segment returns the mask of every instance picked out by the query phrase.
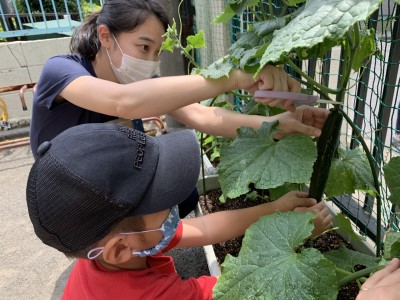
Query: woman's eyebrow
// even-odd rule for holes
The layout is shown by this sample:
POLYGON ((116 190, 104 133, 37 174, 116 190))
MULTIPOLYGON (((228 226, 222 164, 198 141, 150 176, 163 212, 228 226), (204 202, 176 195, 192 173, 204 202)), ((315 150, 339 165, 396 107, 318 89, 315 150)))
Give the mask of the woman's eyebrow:
POLYGON ((138 39, 146 41, 153 43, 155 43, 155 40, 147 36, 140 36, 138 39))

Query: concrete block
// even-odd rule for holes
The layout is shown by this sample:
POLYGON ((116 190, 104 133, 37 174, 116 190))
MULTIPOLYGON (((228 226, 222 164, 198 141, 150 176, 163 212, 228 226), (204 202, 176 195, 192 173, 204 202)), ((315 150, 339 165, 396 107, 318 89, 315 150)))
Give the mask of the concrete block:
POLYGON ((24 68, 18 68, 6 69, 0 70, 0 78, 1 86, 6 86, 22 84, 31 82, 27 67, 22 67, 24 68))
POLYGON ((55 55, 61 54, 65 54, 69 52, 69 48, 70 36, 65 38, 60 38, 45 40, 41 40, 22 42, 23 44, 21 46, 28 66, 32 66, 43 65, 48 58, 55 55))
POLYGON ((12 43, 0 43, 0 70, 16 68, 24 66, 23 65, 18 58, 21 58, 22 54, 22 51, 19 43, 11 46, 12 43))
POLYGON ((38 81, 43 68, 43 67, 42 63, 41 65, 28 66, 28 70, 30 77, 31 81, 29 82, 36 82, 38 81))

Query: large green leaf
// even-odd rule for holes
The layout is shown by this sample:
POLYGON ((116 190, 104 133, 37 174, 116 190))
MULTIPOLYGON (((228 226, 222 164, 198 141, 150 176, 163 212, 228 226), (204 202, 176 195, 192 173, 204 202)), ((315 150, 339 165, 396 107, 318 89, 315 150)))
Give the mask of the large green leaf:
POLYGON ((230 19, 236 15, 240 15, 246 7, 250 7, 254 6, 258 4, 258 0, 229 0, 223 12, 215 18, 212 22, 213 23, 227 23, 230 19))
POLYGON ((254 23, 254 30, 257 34, 261 36, 265 36, 271 34, 276 30, 280 29, 285 26, 287 22, 287 18, 285 17, 279 17, 277 18, 254 23))
POLYGON ((197 70, 197 74, 199 74, 206 78, 215 79, 217 79, 223 77, 229 77, 230 70, 231 71, 234 67, 234 66, 230 61, 230 60, 224 57, 216 61, 207 67, 205 68, 199 69, 197 70))
POLYGON ((229 146, 221 148, 221 155, 222 159, 218 167, 218 171, 222 192, 229 198, 234 198, 248 192, 250 183, 254 183, 255 188, 266 189, 281 186, 287 182, 292 183, 304 183, 308 181, 311 175, 313 163, 316 159, 316 148, 315 144, 309 136, 301 135, 290 135, 278 141, 273 140, 273 136, 276 132, 275 128, 278 123, 274 122, 272 123, 263 123, 262 127, 258 129, 243 127, 238 130, 238 137, 229 146))
POLYGON ((386 260, 390 260, 393 258, 400 258, 400 232, 398 232, 388 231, 385 236, 384 253, 384 257, 386 260))
POLYGON ((335 216, 335 220, 338 224, 339 229, 345 232, 348 236, 348 238, 350 238, 354 240, 359 241, 361 240, 361 237, 356 234, 353 229, 352 224, 349 218, 348 218, 342 213, 335 216))
POLYGON ((353 150, 349 149, 345 150, 339 149, 339 159, 333 160, 329 174, 325 193, 328 197, 332 197, 346 194, 350 194, 357 190, 365 191, 372 195, 376 195, 376 190, 374 187, 374 182, 371 170, 366 156, 360 147, 353 150))
POLYGON ((276 200, 281 197, 287 193, 291 191, 302 191, 303 189, 303 184, 302 184, 287 183, 279 187, 269 189, 270 197, 271 201, 276 200))
POLYGON ((400 157, 394 157, 383 167, 384 173, 384 177, 387 185, 390 191, 391 195, 389 198, 390 201, 395 204, 400 205, 400 157))
POLYGON ((334 265, 324 257, 318 250, 311 248, 299 252, 299 248, 310 234, 313 228, 312 219, 316 216, 310 213, 302 214, 294 212, 281 213, 277 212, 271 215, 262 218, 247 229, 238 258, 228 255, 222 265, 222 273, 213 291, 213 299, 225 299, 229 300, 240 299, 268 299, 279 300, 336 299, 337 291, 336 275, 334 269, 334 265))
MULTIPOLYGON (((343 246, 342 246, 337 250, 332 250, 324 253, 325 258, 329 260, 335 264, 337 268, 344 270, 348 272, 354 272, 354 267, 357 265, 361 265, 366 267, 370 267, 377 266, 381 258, 379 258, 361 253, 360 252, 351 250, 343 246)), ((341 272, 337 272, 337 279, 338 281, 348 275, 341 272)))
POLYGON ((257 33, 256 31, 252 30, 251 31, 243 32, 240 36, 238 40, 231 46, 229 50, 232 52, 239 48, 250 49, 260 46, 263 42, 262 36, 257 33))
POLYGON ((311 48, 328 40, 338 41, 342 38, 352 25, 360 21, 364 20, 379 7, 379 4, 384 0, 309 0, 305 5, 304 10, 287 25, 282 29, 275 31, 273 40, 262 57, 260 65, 260 69, 268 63, 274 63, 284 61, 284 58, 291 52, 297 49, 302 49, 311 48))
POLYGON ((375 34, 373 29, 369 30, 363 31, 360 34, 361 37, 360 44, 356 50, 355 48, 355 55, 353 63, 352 68, 354 71, 358 71, 364 64, 366 59, 376 52, 376 47, 375 43, 374 34, 375 34))

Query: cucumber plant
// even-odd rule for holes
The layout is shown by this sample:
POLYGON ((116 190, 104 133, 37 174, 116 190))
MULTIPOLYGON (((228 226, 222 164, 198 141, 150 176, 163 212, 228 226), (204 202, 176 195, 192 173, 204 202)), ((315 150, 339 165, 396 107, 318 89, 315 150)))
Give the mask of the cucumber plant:
MULTIPOLYGON (((338 147, 342 118, 348 122, 355 132, 360 132, 342 108, 352 72, 357 72, 361 67, 377 50, 375 46, 374 31, 365 27, 365 22, 383 0, 279 0, 279 12, 271 1, 253 0, 228 0, 225 10, 216 18, 215 22, 227 22, 244 11, 252 12, 255 21, 238 39, 231 47, 226 55, 209 66, 197 66, 192 58, 195 69, 191 71, 209 78, 228 76, 232 68, 241 68, 256 75, 266 64, 285 65, 291 68, 307 93, 317 93, 323 99, 336 101, 317 144, 312 138, 302 135, 290 135, 278 141, 274 139, 277 122, 265 123, 258 129, 240 127, 236 139, 221 146, 218 172, 220 184, 225 198, 234 198, 251 191, 250 185, 260 190, 268 190, 273 200, 288 191, 310 183, 310 193, 319 200, 323 194, 327 197, 351 194, 357 190, 363 191, 376 198, 378 205, 378 222, 380 226, 381 188, 371 154, 361 134, 357 135, 362 148, 344 149, 338 147), (295 61, 322 58, 335 46, 341 46, 344 63, 339 78, 338 88, 334 89, 319 82, 300 68, 295 61)), ((400 257, 398 246, 400 235, 396 232, 387 232, 383 257, 379 246, 376 257, 371 257, 346 249, 342 249, 322 254, 314 249, 304 249, 303 244, 312 231, 312 215, 291 213, 279 213, 262 218, 247 230, 238 258, 227 256, 222 266, 222 274, 214 290, 214 299, 335 299, 339 288, 348 282, 357 279, 360 283, 372 272, 377 270, 393 257, 400 257), (356 273, 353 267, 359 263, 367 268, 356 273)), ((398 205, 400 197, 400 158, 393 158, 384 167, 386 183, 391 193, 389 200, 398 205)), ((166 35, 166 51, 176 47, 181 49, 181 53, 189 58, 192 50, 205 45, 202 33, 192 37, 185 48, 180 45, 175 28, 170 28, 166 35)), ((250 107, 244 110, 268 114, 275 112, 254 102, 249 96, 236 93, 250 107)), ((381 240, 379 227, 377 241, 381 240)))

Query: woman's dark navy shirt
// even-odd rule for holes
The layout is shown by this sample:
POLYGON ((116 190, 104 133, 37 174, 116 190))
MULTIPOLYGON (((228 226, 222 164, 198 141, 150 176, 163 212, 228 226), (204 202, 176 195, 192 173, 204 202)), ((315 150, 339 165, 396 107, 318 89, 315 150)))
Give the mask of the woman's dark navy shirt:
MULTIPOLYGON (((40 144, 45 141, 50 140, 63 131, 69 128, 80 124, 91 123, 101 123, 116 119, 116 117, 102 114, 87 110, 77 106, 67 101, 55 104, 54 100, 67 85, 80 76, 92 76, 96 77, 91 61, 75 54, 55 56, 47 60, 44 66, 41 74, 34 94, 30 130, 30 140, 33 156, 37 159, 37 149, 40 144)), ((96 91, 87 90, 86 93, 96 93, 96 91)))

